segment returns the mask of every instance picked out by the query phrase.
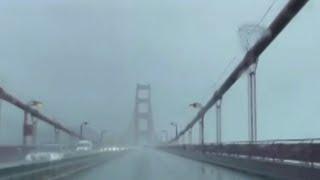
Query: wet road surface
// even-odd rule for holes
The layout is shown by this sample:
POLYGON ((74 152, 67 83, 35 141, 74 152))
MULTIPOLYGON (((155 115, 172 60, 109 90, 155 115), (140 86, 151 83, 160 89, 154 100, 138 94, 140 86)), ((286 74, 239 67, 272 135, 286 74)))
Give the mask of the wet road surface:
POLYGON ((74 175, 67 179, 74 180, 144 180, 250 180, 261 180, 266 178, 254 176, 240 172, 227 169, 191 160, 183 158, 163 152, 146 149, 144 150, 136 150, 127 154, 125 156, 94 168, 74 175))

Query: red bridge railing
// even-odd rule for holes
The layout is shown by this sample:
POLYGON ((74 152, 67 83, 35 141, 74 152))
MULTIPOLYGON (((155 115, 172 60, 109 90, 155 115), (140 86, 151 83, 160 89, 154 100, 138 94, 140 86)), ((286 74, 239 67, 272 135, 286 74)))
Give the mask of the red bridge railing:
POLYGON ((257 157, 261 159, 282 160, 300 161, 304 162, 315 163, 320 163, 320 139, 300 139, 302 140, 294 139, 289 139, 287 140, 275 140, 261 141, 254 143, 243 142, 239 142, 228 144, 215 144, 193 145, 178 145, 164 146, 159 148, 161 149, 168 150, 185 151, 190 153, 195 152, 199 152, 210 156, 210 154, 215 155, 228 155, 237 157, 243 156, 248 158, 253 157, 257 157))

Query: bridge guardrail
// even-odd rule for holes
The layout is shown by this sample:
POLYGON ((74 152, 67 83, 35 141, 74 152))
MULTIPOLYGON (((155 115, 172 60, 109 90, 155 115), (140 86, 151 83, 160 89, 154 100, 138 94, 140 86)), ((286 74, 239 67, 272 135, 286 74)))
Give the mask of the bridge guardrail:
POLYGON ((301 139, 275 139, 259 140, 254 142, 250 141, 240 141, 226 142, 222 144, 274 144, 283 143, 287 144, 298 143, 320 143, 320 138, 303 138, 301 139))
POLYGON ((299 143, 295 143, 292 141, 289 143, 283 143, 286 141, 272 141, 269 143, 255 143, 243 144, 240 143, 236 144, 216 144, 194 145, 180 145, 160 146, 160 149, 177 150, 184 151, 199 152, 204 153, 208 155, 212 154, 221 155, 239 156, 254 157, 258 157, 261 159, 284 160, 287 160, 310 163, 312 166, 314 162, 315 163, 320 163, 320 143, 316 142, 315 144, 315 140, 310 139, 307 141, 300 141, 299 143))
POLYGON ((109 151, 107 152, 96 152, 85 154, 78 155, 71 157, 65 158, 60 160, 45 162, 27 163, 11 167, 7 167, 0 169, 0 180, 13 180, 17 179, 22 180, 47 179, 57 179, 68 175, 86 168, 92 167, 98 164, 115 158, 119 156, 126 151, 120 151, 116 152, 109 151))

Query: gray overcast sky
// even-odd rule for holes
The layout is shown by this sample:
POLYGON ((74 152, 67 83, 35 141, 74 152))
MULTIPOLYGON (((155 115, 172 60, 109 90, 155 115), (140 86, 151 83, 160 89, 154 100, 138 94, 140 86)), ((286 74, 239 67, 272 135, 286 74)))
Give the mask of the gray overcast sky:
MULTIPOLYGON (((38 99, 44 102, 44 112, 50 116, 54 116, 72 127, 78 127, 81 121, 88 120, 92 128, 107 129, 117 132, 125 131, 132 119, 136 83, 150 83, 152 87, 154 120, 158 131, 162 129, 169 129, 169 121, 177 121, 183 126, 197 113, 187 105, 195 100, 205 103, 214 91, 214 85, 230 61, 236 57, 236 61, 229 67, 222 80, 243 56, 236 30, 243 24, 258 23, 272 0, 244 0, 240 1, 226 0, 59 0, 1 0, 0 5, 0 75, 1 85, 10 92, 26 101, 33 99, 38 99)), ((316 20, 320 6, 320 1, 311 1, 288 27, 261 57, 258 72, 258 135, 260 139, 304 137, 319 137, 320 120, 318 120, 320 100, 318 94, 320 86, 316 79, 319 69, 320 21, 316 20)), ((232 140, 247 139, 247 108, 246 75, 224 96, 223 109, 223 140, 232 140)), ((0 138, 3 143, 21 143, 22 113, 5 104, 0 125, 0 138)), ((206 132, 209 141, 214 139, 214 115, 213 111, 206 116, 206 132)), ((278 0, 262 24, 267 26, 287 1, 278 0)))

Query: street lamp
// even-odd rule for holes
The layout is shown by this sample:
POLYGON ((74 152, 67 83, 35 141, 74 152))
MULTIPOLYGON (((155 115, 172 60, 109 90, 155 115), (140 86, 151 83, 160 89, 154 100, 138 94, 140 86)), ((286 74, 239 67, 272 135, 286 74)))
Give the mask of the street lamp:
POLYGON ((179 137, 178 136, 178 124, 174 122, 171 122, 170 125, 175 127, 175 138, 179 137))
MULTIPOLYGON (((204 143, 204 117, 205 115, 203 114, 199 123, 200 127, 199 125, 199 140, 201 145, 205 144, 204 143)), ((203 105, 201 103, 195 102, 189 105, 189 106, 196 109, 200 109, 200 111, 203 107, 203 105)))
POLYGON ((43 105, 43 103, 39 101, 35 100, 33 100, 28 103, 29 106, 34 107, 38 109, 42 107, 43 105))
POLYGON ((85 126, 89 124, 87 123, 89 122, 85 121, 81 123, 80 128, 80 136, 82 140, 83 138, 83 126, 85 126))

